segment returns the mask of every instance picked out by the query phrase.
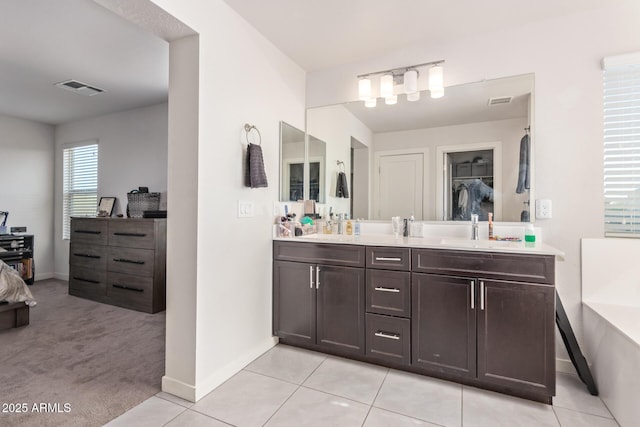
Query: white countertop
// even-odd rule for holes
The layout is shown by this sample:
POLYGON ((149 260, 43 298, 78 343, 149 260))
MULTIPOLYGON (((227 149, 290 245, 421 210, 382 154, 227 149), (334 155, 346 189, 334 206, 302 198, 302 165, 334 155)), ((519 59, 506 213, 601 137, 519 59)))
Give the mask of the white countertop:
POLYGON ((274 240, 287 241, 361 245, 374 246, 385 246, 419 248, 428 248, 473 251, 541 255, 552 255, 560 258, 564 258, 564 252, 540 242, 532 243, 508 241, 484 240, 474 240, 458 238, 428 237, 401 237, 397 238, 393 235, 385 234, 369 234, 357 236, 353 235, 321 234, 309 234, 292 238, 286 237, 274 237, 274 240))

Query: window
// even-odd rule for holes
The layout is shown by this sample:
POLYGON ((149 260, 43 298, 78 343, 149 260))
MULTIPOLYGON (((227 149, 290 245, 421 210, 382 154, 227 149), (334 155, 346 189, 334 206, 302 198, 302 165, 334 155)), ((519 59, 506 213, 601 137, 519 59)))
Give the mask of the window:
POLYGON ((605 236, 640 237, 640 53, 605 58, 603 62, 604 88, 604 190, 605 212, 605 236))
POLYGON ((95 142, 67 145, 63 150, 63 239, 70 239, 70 218, 74 216, 95 216, 97 208, 98 158, 98 144, 95 142))

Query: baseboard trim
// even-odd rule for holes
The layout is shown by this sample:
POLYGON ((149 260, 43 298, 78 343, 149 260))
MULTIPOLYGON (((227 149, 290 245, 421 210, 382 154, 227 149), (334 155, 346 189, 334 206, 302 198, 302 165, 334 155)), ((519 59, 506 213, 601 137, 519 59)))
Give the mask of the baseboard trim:
POLYGON ((41 273, 35 274, 34 279, 36 281, 49 279, 54 278, 56 278, 54 273, 49 273, 41 273))
POLYGON ((199 400, 227 380, 240 371, 247 365, 265 352, 275 346, 278 342, 278 337, 271 337, 258 344, 232 362, 226 365, 204 380, 198 383, 196 387, 195 401, 199 400))
POLYGON ((162 383, 161 387, 162 391, 176 396, 191 402, 196 402, 195 395, 196 397, 196 389, 194 386, 190 385, 168 376, 162 376, 162 383))
POLYGON ((576 374, 576 371, 571 361, 572 360, 562 359, 556 359, 556 372, 574 374, 576 374))
POLYGON ((69 279, 69 275, 67 274, 58 273, 54 273, 53 276, 53 278, 60 280, 68 281, 69 279))

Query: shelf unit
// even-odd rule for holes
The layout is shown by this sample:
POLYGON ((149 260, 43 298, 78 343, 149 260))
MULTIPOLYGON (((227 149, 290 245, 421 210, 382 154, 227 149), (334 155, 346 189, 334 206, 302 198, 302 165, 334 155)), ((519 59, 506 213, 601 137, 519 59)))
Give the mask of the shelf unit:
POLYGON ((35 268, 33 259, 34 245, 34 236, 26 234, 15 235, 13 234, 7 234, 5 235, 0 235, 0 259, 14 269, 21 273, 23 280, 29 285, 34 284, 35 268))

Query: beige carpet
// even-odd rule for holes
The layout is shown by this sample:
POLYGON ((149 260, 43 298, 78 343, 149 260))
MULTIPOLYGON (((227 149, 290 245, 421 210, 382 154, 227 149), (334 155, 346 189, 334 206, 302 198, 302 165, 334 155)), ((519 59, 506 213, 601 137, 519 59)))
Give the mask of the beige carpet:
POLYGON ((164 370, 165 313, 151 315, 98 303, 68 295, 67 282, 56 280, 44 280, 30 287, 39 305, 31 309, 30 325, 20 328, 0 331, 0 426, 101 426, 160 391, 161 378, 164 370), (27 413, 15 413, 16 408, 10 404, 26 404, 27 413), (34 403, 37 409, 43 409, 48 412, 34 412, 34 403))

